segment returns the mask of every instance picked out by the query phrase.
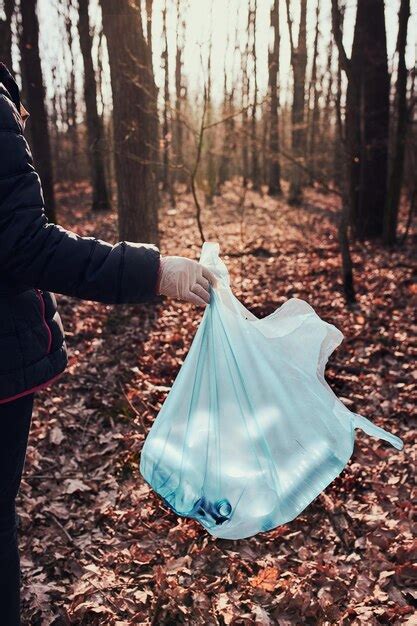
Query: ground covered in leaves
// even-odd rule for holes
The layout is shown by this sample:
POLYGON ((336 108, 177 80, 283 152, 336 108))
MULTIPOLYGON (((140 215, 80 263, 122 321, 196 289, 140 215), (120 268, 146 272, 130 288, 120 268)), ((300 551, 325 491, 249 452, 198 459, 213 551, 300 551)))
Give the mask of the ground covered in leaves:
MULTIPOLYGON (((203 311, 179 302, 114 307, 58 297, 70 351, 70 367, 58 384, 38 396, 19 504, 25 624, 183 624, 202 625, 247 624, 288 626, 294 624, 412 624, 415 601, 413 562, 416 549, 412 534, 413 430, 412 412, 417 374, 412 358, 413 320, 416 290, 412 282, 412 235, 406 245, 390 253, 371 243, 353 246, 358 304, 347 309, 341 293, 340 260, 336 231, 337 210, 334 197, 309 190, 303 207, 295 209, 284 202, 228 186, 213 207, 202 212, 207 239, 220 241, 222 255, 230 269, 235 294, 259 317, 270 313, 292 295, 307 300, 323 318, 342 329, 345 341, 330 359, 326 379, 349 407, 402 437, 405 447, 401 452, 358 431, 353 457, 341 475, 295 521, 251 539, 237 541, 215 540, 193 521, 178 518, 152 493, 139 474, 138 459, 143 441, 184 359, 203 311)), ((191 198, 181 194, 176 208, 166 207, 161 211, 162 252, 198 258, 200 247, 191 198)), ((79 233, 117 241, 114 215, 94 216, 88 212, 89 190, 82 185, 60 190, 61 223, 79 233)))

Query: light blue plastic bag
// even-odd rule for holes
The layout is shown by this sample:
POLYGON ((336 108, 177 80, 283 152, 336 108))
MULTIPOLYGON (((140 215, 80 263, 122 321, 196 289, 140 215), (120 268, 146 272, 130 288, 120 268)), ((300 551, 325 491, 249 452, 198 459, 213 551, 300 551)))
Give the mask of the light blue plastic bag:
POLYGON ((140 469, 144 478, 177 514, 195 518, 214 536, 231 539, 244 538, 291 521, 344 469, 353 451, 356 428, 387 441, 398 449, 402 449, 402 441, 363 417, 352 412, 338 399, 325 381, 324 372, 328 357, 343 339, 342 333, 334 326, 322 320, 305 301, 292 298, 269 316, 259 320, 237 300, 230 289, 228 270, 219 257, 219 244, 205 242, 200 261, 219 277, 219 286, 214 290, 188 354, 169 394, 145 442, 141 455, 140 469))

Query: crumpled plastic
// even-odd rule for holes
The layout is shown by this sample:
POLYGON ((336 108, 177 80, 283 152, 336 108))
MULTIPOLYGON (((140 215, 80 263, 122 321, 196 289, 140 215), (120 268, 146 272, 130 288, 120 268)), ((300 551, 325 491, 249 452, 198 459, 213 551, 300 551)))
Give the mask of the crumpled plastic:
POLYGON ((213 536, 230 539, 241 539, 286 523, 298 516, 342 471, 352 455, 357 427, 372 436, 385 440, 399 450, 403 447, 402 441, 362 416, 352 412, 339 400, 325 380, 325 366, 330 355, 343 339, 342 333, 333 325, 321 319, 307 302, 292 297, 268 317, 259 319, 243 306, 231 291, 227 268, 219 257, 219 244, 204 243, 200 261, 217 275, 218 281, 183 365, 146 439, 141 453, 140 470, 144 478, 175 513, 198 520, 213 536))

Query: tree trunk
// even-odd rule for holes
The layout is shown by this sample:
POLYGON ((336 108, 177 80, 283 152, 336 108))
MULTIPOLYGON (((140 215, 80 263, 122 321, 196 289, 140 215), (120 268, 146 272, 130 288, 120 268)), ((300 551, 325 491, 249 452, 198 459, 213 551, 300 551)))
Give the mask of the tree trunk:
MULTIPOLYGON (((290 38, 291 60, 294 87, 293 92, 292 117, 292 150, 294 158, 301 163, 305 153, 305 129, 304 125, 305 103, 305 85, 307 61, 307 45, 306 41, 307 31, 306 25, 307 13, 307 0, 301 0, 300 13, 300 22, 297 47, 293 42, 292 21, 290 14, 290 1, 286 0, 288 26, 290 38)), ((295 163, 292 167, 290 184, 289 201, 292 204, 300 204, 302 197, 302 190, 304 177, 302 168, 295 163)))
POLYGON ((144 42, 144 34, 141 21, 141 0, 136 0, 136 5, 139 12, 140 30, 144 44, 144 56, 146 62, 148 82, 147 86, 148 92, 149 109, 152 132, 152 140, 150 146, 150 156, 155 169, 156 181, 156 204, 158 204, 158 183, 160 175, 159 138, 158 92, 158 89, 154 80, 153 61, 152 26, 153 6, 153 0, 145 0, 147 22, 146 26, 147 34, 147 43, 144 42))
POLYGON ((346 102, 346 136, 349 172, 349 189, 350 221, 355 235, 360 239, 380 237, 383 232, 384 212, 386 204, 389 119, 389 100, 390 82, 388 70, 385 26, 384 5, 383 0, 358 0, 355 28, 351 59, 348 59, 343 46, 340 16, 337 0, 332 0, 333 30, 339 53, 341 64, 348 78, 346 102))
POLYGON ((98 35, 97 58, 97 67, 96 84, 98 92, 100 107, 100 122, 103 134, 104 158, 105 174, 105 178, 108 183, 109 200, 112 201, 112 182, 115 178, 114 167, 113 133, 112 126, 112 119, 106 118, 105 92, 106 88, 105 83, 105 77, 103 58, 105 49, 107 53, 107 43, 105 39, 101 18, 98 35))
POLYGON ((251 114, 251 140, 252 162, 252 184, 254 190, 259 190, 260 185, 259 176, 259 161, 258 154, 259 148, 257 140, 257 117, 258 95, 257 66, 256 37, 257 4, 257 0, 253 0, 253 5, 251 4, 251 15, 252 45, 253 76, 254 84, 253 104, 251 114))
POLYGON ((379 237, 383 232, 384 211, 386 203, 388 169, 389 109, 390 77, 388 71, 384 5, 384 0, 359 0, 355 31, 354 46, 352 52, 352 62, 357 71, 357 83, 360 87, 361 147, 359 156, 360 164, 360 172, 359 187, 352 213, 352 223, 356 236, 360 239, 379 237))
POLYGON ((84 65, 84 95, 86 107, 86 117, 89 161, 93 193, 92 210, 110 210, 110 201, 105 173, 104 152, 104 134, 101 120, 98 114, 97 105, 97 90, 92 55, 92 37, 90 33, 89 15, 88 10, 90 0, 79 0, 79 18, 78 27, 80 43, 84 65))
POLYGON ((166 0, 162 14, 162 38, 163 48, 161 56, 161 63, 164 73, 164 92, 163 115, 162 137, 163 139, 163 159, 162 182, 162 189, 170 194, 172 199, 172 193, 170 171, 170 151, 171 135, 169 126, 170 104, 169 75, 169 61, 168 46, 167 23, 167 3, 166 0))
POLYGON ((242 54, 242 92, 241 96, 242 118, 241 130, 242 142, 242 184, 245 189, 247 186, 248 180, 249 164, 248 141, 248 117, 249 95, 248 57, 249 55, 249 35, 251 14, 248 8, 248 14, 245 49, 242 54))
MULTIPOLYGON (((153 48, 152 39, 152 26, 153 4, 153 0, 146 0, 145 4, 146 8, 146 12, 147 22, 146 26, 147 40, 148 49, 152 52, 153 48)), ((151 68, 153 72, 153 64, 151 68)))
POLYGON ((333 102, 337 99, 341 97, 341 69, 339 63, 335 73, 333 68, 334 40, 332 37, 328 43, 327 54, 326 69, 322 81, 323 86, 322 91, 324 95, 324 107, 319 107, 319 115, 318 119, 320 142, 318 149, 322 154, 326 150, 325 173, 327 179, 333 181, 333 185, 338 186, 339 176, 341 169, 341 161, 340 157, 342 153, 340 142, 335 131, 333 123, 329 126, 329 120, 333 120, 335 112, 337 117, 337 112, 333 102), (328 133, 330 130, 330 147, 328 143, 329 138, 328 133))
MULTIPOLYGON (((207 171, 206 169, 207 183, 205 197, 207 205, 211 205, 216 192, 217 178, 216 166, 213 153, 214 144, 213 137, 213 129, 208 129, 206 136, 207 171)), ((208 55, 207 70, 207 99, 206 108, 207 112, 206 123, 208 127, 212 122, 213 107, 212 100, 212 42, 213 38, 212 35, 213 32, 211 27, 211 32, 208 55)), ((212 15, 211 17, 211 25, 212 23, 212 15)))
POLYGON ((77 117, 77 98, 75 82, 75 59, 73 47, 72 18, 72 0, 67 0, 65 22, 66 33, 70 55, 70 65, 69 80, 67 88, 68 126, 69 124, 68 134, 71 144, 70 174, 72 179, 76 180, 80 175, 79 161, 80 157, 80 152, 78 128, 77 117))
POLYGON ((317 133, 319 122, 319 93, 317 84, 318 80, 317 71, 318 46, 319 40, 320 0, 317 0, 316 15, 315 35, 313 47, 313 57, 311 77, 308 93, 308 110, 307 133, 308 139, 306 143, 306 152, 309 169, 311 175, 310 184, 313 184, 316 176, 316 145, 317 133))
POLYGON ((22 20, 21 49, 22 59, 22 70, 25 76, 25 83, 27 92, 28 106, 31 117, 28 124, 32 141, 32 148, 35 162, 42 184, 45 203, 45 210, 49 220, 55 221, 55 202, 53 182, 53 173, 48 123, 47 111, 45 103, 45 95, 39 51, 39 25, 36 10, 37 0, 24 0, 20 5, 22 20))
MULTIPOLYGON (((338 187, 344 191, 344 202, 347 216, 349 216, 348 170, 349 158, 346 143, 346 138, 343 126, 341 109, 342 107, 342 71, 339 63, 337 69, 335 102, 336 120, 336 134, 334 146, 333 161, 333 168, 338 187)), ((329 109, 326 110, 330 116, 329 109)), ((349 218, 347 222, 349 227, 349 218)))
POLYGON ((62 117, 62 113, 60 108, 61 104, 57 86, 58 84, 57 69, 55 65, 51 69, 51 74, 54 87, 54 93, 51 102, 50 125, 51 123, 51 136, 50 134, 52 156, 54 164, 54 170, 56 178, 60 179, 62 174, 61 169, 62 169, 61 158, 61 146, 59 126, 62 117))
POLYGON ((397 225, 404 166, 406 135, 408 118, 407 99, 407 71, 405 59, 405 54, 407 39, 407 32, 408 22, 410 15, 410 0, 401 0, 399 12, 399 27, 397 43, 398 61, 395 111, 396 109, 396 127, 395 131, 393 155, 388 190, 384 226, 384 239, 387 244, 391 245, 395 243, 397 234, 397 225))
MULTIPOLYGON (((177 165, 184 166, 183 143, 183 123, 182 119, 183 97, 182 89, 183 67, 183 51, 184 43, 185 21, 180 19, 180 0, 177 1, 176 45, 175 66, 175 130, 176 128, 175 145, 176 159, 177 165)), ((184 172, 177 172, 176 179, 182 182, 185 181, 184 172)))
POLYGON ((152 99, 156 89, 150 64, 150 54, 143 34, 140 10, 128 0, 101 0, 103 19, 103 27, 108 45, 113 101, 113 115, 115 162, 118 196, 119 233, 122 239, 158 243, 157 192, 155 165, 152 159, 154 152, 153 143, 158 140, 154 133, 155 108, 156 104, 152 99))
MULTIPOLYGON (((236 148, 234 107, 235 84, 231 84, 229 90, 228 82, 227 58, 229 58, 230 44, 229 33, 228 35, 223 70, 223 116, 225 119, 222 149, 218 173, 217 192, 221 196, 221 186, 232 177, 232 156, 236 148)), ((233 52, 233 63, 230 75, 235 76, 235 60, 237 57, 240 49, 238 39, 238 19, 237 17, 235 28, 233 52)))
POLYGON ((266 102, 262 102, 261 107, 260 119, 261 133, 261 140, 260 145, 266 148, 261 152, 260 161, 260 189, 263 194, 263 184, 268 186, 269 180, 269 173, 270 157, 268 149, 267 150, 269 134, 269 107, 266 102))
POLYGON ((227 37, 225 58, 223 68, 223 118, 225 119, 222 151, 219 165, 217 185, 217 193, 221 195, 221 186, 228 180, 229 170, 229 153, 230 119, 227 117, 231 115, 231 111, 229 107, 229 100, 227 76, 226 60, 228 57, 230 42, 229 33, 227 33, 227 37))
POLYGON ((4 0, 3 4, 4 6, 5 19, 0 21, 0 61, 4 63, 8 69, 12 72, 12 57, 11 53, 12 47, 12 20, 15 7, 14 0, 4 0))
POLYGON ((269 163, 269 176, 268 193, 272 196, 276 196, 282 194, 281 183, 281 178, 279 154, 280 145, 279 136, 279 89, 280 35, 279 10, 279 0, 274 0, 270 15, 270 23, 274 33, 274 39, 272 48, 268 53, 268 70, 269 68, 268 81, 270 104, 269 145, 270 156, 269 163))
POLYGON ((340 187, 342 191, 342 204, 339 219, 338 233, 342 262, 342 274, 343 288, 345 299, 348 304, 354 303, 356 298, 354 285, 353 266, 350 250, 349 237, 349 210, 350 206, 349 195, 349 176, 350 172, 349 161, 349 148, 346 138, 346 132, 343 132, 343 125, 341 109, 342 85, 342 68, 344 69, 349 79, 351 70, 350 62, 347 57, 343 45, 343 19, 344 15, 341 15, 337 4, 337 0, 332 0, 332 26, 334 38, 339 52, 339 59, 337 75, 337 89, 335 101, 336 119, 339 149, 335 155, 335 170, 338 171, 338 162, 342 155, 341 145, 344 150, 342 166, 340 170, 340 187))

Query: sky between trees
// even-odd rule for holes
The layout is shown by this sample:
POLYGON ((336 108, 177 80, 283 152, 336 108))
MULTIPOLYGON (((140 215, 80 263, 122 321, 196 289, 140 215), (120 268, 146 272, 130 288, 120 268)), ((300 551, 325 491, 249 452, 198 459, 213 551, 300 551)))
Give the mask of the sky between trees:
MULTIPOLYGON (((240 80, 241 70, 238 55, 233 52, 236 31, 239 46, 244 48, 247 16, 247 0, 184 0, 180 18, 185 20, 184 74, 191 94, 202 94, 210 39, 212 37, 212 94, 214 102, 220 102, 222 96, 224 68, 225 62, 230 83, 240 80), (228 34, 230 43, 227 49, 228 34)), ((57 66, 58 79, 64 83, 70 62, 67 39, 60 35, 60 0, 39 0, 40 35, 41 53, 48 96, 52 96, 54 87, 50 79, 50 66, 57 66)), ((270 36, 269 15, 271 0, 258 0, 256 42, 258 62, 257 69, 259 93, 263 95, 267 91, 268 69, 267 55, 270 36)), ((285 103, 292 95, 288 30, 284 2, 280 13, 281 27, 281 101, 285 103)), ((161 53, 163 48, 162 35, 162 10, 166 0, 154 0, 153 17, 153 53, 155 79, 159 88, 162 84, 161 53)), ((397 37, 399 0, 385 0, 386 14, 387 42, 390 67, 395 70, 393 59, 397 37)), ((319 55, 320 62, 324 68, 326 58, 326 52, 331 36, 330 0, 321 0, 319 55)), ((167 0, 167 21, 171 76, 171 87, 173 89, 175 45, 177 26, 176 0, 167 0)), ((411 15, 408 28, 407 65, 410 69, 416 63, 417 37, 417 2, 411 2, 411 15)), ((346 49, 350 52, 356 11, 356 1, 348 0, 346 7, 344 38, 346 49)), ((311 59, 315 26, 317 0, 310 0, 307 15, 309 63, 311 59)), ((95 57, 99 46, 98 29, 100 22, 99 0, 91 0, 90 19, 95 31, 95 57)), ((74 57, 83 69, 76 28, 77 14, 74 8, 73 29, 74 33, 73 44, 74 57)), ((110 104, 111 99, 110 80, 107 63, 104 63, 105 97, 110 104)), ((299 2, 292 1, 291 6, 295 24, 298 24, 299 2)), ((82 94, 82 71, 79 71, 78 78, 77 90, 82 94)))

